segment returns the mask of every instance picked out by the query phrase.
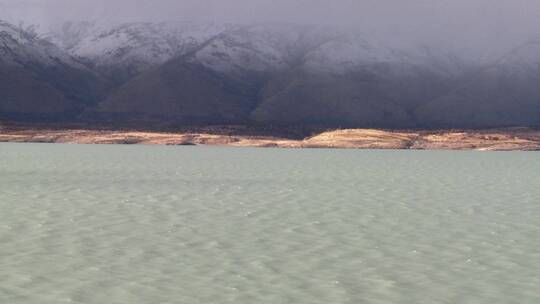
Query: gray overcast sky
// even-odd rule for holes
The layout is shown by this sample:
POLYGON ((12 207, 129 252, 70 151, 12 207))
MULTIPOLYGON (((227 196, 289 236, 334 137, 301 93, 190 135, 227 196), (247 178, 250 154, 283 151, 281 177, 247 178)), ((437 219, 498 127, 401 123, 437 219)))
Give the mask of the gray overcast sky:
POLYGON ((45 25, 66 20, 100 20, 109 22, 174 20, 174 19, 245 23, 262 22, 328 24, 352 26, 363 32, 375 32, 382 36, 425 42, 434 42, 467 46, 486 47, 503 44, 509 45, 534 37, 540 37, 540 0, 0 0, 0 17, 12 21, 24 20, 26 24, 39 23, 45 25))

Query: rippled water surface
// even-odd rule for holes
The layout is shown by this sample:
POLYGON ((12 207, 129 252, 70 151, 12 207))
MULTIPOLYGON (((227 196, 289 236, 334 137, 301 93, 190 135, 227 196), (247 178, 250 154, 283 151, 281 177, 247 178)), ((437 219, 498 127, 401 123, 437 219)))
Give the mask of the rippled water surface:
POLYGON ((0 303, 355 303, 540 303, 540 153, 507 153, 461 152, 251 149, 142 146, 95 146, 28 144, 0 144, 0 303))

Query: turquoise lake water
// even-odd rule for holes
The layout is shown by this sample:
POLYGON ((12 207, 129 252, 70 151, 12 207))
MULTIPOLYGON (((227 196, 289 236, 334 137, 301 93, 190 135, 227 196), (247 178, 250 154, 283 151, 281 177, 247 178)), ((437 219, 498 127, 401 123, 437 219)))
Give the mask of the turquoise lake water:
POLYGON ((303 150, 146 146, 103 146, 28 144, 0 144, 0 303, 352 303, 520 303, 540 303, 540 152, 469 152, 326 150, 303 150))

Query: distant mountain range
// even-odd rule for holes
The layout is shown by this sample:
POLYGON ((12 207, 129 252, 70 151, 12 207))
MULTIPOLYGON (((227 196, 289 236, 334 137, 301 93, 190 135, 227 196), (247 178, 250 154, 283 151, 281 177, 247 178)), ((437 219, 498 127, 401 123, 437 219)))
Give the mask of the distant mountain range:
POLYGON ((488 62, 471 60, 444 50, 427 48, 399 49, 389 47, 351 31, 321 26, 275 25, 200 24, 187 22, 171 23, 133 23, 107 27, 89 22, 67 23, 53 32, 37 34, 0 20, 0 118, 18 121, 84 122, 99 124, 136 125, 142 128, 197 124, 242 124, 296 126, 312 125, 342 127, 425 128, 473 128, 515 126, 540 126, 540 41, 530 41, 519 46, 502 57, 488 62))

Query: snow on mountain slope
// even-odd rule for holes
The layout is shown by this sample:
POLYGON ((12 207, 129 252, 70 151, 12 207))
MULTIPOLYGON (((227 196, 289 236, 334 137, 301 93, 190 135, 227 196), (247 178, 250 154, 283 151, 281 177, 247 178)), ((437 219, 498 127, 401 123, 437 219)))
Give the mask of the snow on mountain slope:
POLYGON ((318 71, 344 72, 366 64, 397 61, 396 52, 383 46, 370 43, 362 35, 354 34, 330 27, 291 25, 229 25, 201 24, 184 22, 174 23, 131 23, 110 27, 89 23, 68 23, 47 38, 66 49, 73 55, 87 60, 97 67, 132 66, 138 73, 152 66, 156 66, 176 56, 191 54, 187 61, 199 63, 217 72, 236 73, 246 71, 259 72, 274 71, 304 65, 318 71))
POLYGON ((74 116, 83 111, 84 107, 96 103, 100 98, 102 83, 98 76, 66 52, 50 42, 40 38, 35 32, 22 29, 6 22, 0 21, 0 115, 8 117, 40 119, 63 119, 74 116))
POLYGON ((50 34, 42 36, 0 21, 0 65, 7 68, 0 69, 0 97, 4 102, 0 114, 44 114, 69 118, 88 116, 92 119, 132 119, 136 116, 145 121, 163 118, 171 122, 194 123, 242 123, 249 121, 278 124, 317 124, 363 126, 408 127, 417 125, 451 127, 465 126, 537 125, 539 116, 540 42, 534 41, 524 44, 496 60, 486 63, 453 50, 430 47, 393 47, 357 32, 333 27, 290 25, 221 25, 184 22, 168 23, 133 23, 111 26, 89 22, 65 24, 50 34))
POLYGON ((187 23, 131 23, 110 27, 106 27, 90 23, 69 24, 62 27, 62 32, 50 35, 50 39, 64 46, 72 55, 86 59, 97 67, 123 66, 131 66, 139 72, 149 67, 163 63, 174 56, 183 54, 191 51, 206 41, 222 32, 227 26, 220 26, 212 24, 197 24, 185 22, 187 23))
POLYGON ((57 45, 65 50, 70 51, 77 47, 82 41, 94 31, 96 30, 96 22, 84 21, 79 22, 67 22, 58 24, 51 26, 49 30, 41 33, 40 34, 43 38, 57 45))
MULTIPOLYGON (((0 23, 2 36, 12 36, 12 42, 3 37, 3 57, 9 57, 6 45, 17 54, 32 61, 48 61, 51 65, 55 56, 74 65, 74 61, 53 45, 55 44, 74 57, 83 59, 99 70, 124 69, 127 79, 151 67, 160 65, 176 56, 189 55, 185 60, 198 63, 218 72, 239 73, 247 71, 258 72, 277 71, 288 68, 301 66, 313 72, 343 74, 375 65, 402 65, 405 70, 409 65, 421 66, 442 74, 461 74, 465 66, 481 65, 480 61, 475 62, 458 55, 454 52, 430 47, 413 47, 401 48, 391 47, 372 38, 349 29, 319 26, 261 24, 257 25, 241 25, 183 22, 141 23, 132 23, 110 26, 93 22, 69 22, 59 26, 50 33, 41 36, 52 43, 46 42, 5 23, 0 23)), ((18 61, 10 56, 9 62, 18 61)), ((529 56, 523 60, 531 62, 529 56)))
POLYGON ((346 33, 337 35, 335 38, 324 42, 317 48, 307 54, 306 59, 306 66, 313 71, 326 72, 341 74, 354 71, 369 65, 385 63, 395 63, 401 60, 396 52, 388 48, 369 42, 360 35, 346 33))
POLYGON ((361 35, 342 31, 338 29, 327 27, 315 26, 275 25, 241 26, 233 31, 227 31, 196 53, 193 61, 198 61, 207 67, 217 71, 226 73, 248 71, 263 72, 274 72, 286 69, 297 68, 304 68, 311 72, 336 73, 346 73, 367 65, 383 63, 394 63, 400 61, 399 53, 383 46, 370 43, 361 35))
POLYGON ((288 45, 296 34, 292 31, 287 31, 284 29, 255 26, 253 27, 239 27, 231 29, 222 33, 195 53, 191 61, 198 62, 211 69, 220 72, 234 72, 249 71, 262 72, 281 68, 287 65, 286 53, 288 45))
POLYGON ((68 54, 49 41, 39 38, 37 34, 28 32, 6 22, 0 20, 0 62, 12 66, 21 66, 31 64, 37 64, 45 66, 51 66, 61 64, 83 69, 85 68, 68 54))

